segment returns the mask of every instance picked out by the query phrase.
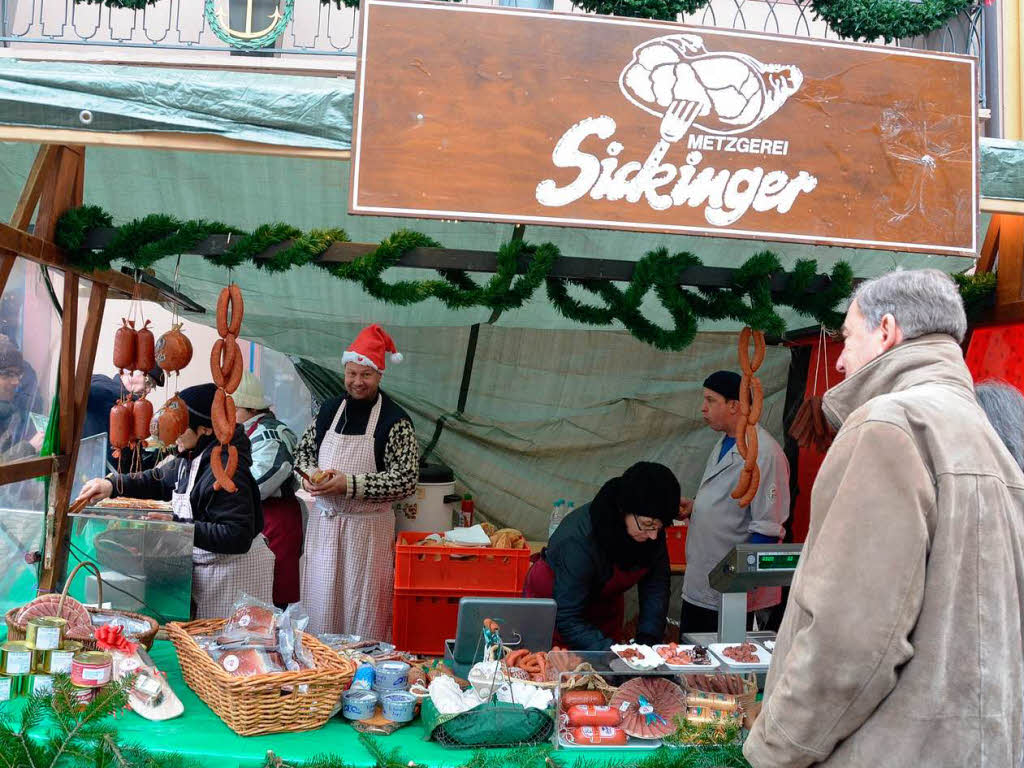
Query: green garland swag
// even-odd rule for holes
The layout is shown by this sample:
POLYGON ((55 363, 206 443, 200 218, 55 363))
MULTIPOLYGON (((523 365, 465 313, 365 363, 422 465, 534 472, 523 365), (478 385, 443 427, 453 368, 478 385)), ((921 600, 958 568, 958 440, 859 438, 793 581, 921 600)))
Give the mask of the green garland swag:
POLYGON ((678 14, 691 14, 704 7, 708 4, 709 0, 577 0, 576 4, 585 10, 600 14, 670 21, 675 21, 678 14))
POLYGON ((522 307, 545 282, 548 297, 562 315, 579 323, 608 327, 619 321, 633 336, 662 350, 682 350, 694 340, 700 318, 718 320, 727 318, 781 336, 786 326, 776 311, 776 304, 786 305, 828 327, 838 327, 843 317, 835 309, 852 291, 851 267, 842 261, 833 268, 830 287, 814 294, 807 290, 816 276, 817 264, 812 260, 798 261, 781 296, 773 299, 770 281, 782 269, 778 258, 768 250, 754 255, 736 271, 729 288, 690 290, 678 286, 680 271, 702 264, 698 257, 686 251, 671 255, 663 248, 647 253, 636 265, 631 282, 622 290, 606 280, 564 280, 548 276, 561 251, 551 243, 534 246, 514 239, 498 248, 496 275, 480 285, 463 270, 439 270, 440 279, 386 282, 382 275, 412 249, 441 245, 421 233, 400 229, 383 240, 374 251, 345 264, 316 261, 335 242, 348 242, 348 235, 340 229, 302 231, 284 223, 263 225, 248 233, 221 223, 202 220, 185 221, 163 214, 153 214, 118 227, 113 241, 100 252, 84 247, 90 230, 113 227, 112 217, 96 205, 70 209, 57 223, 56 242, 69 253, 71 263, 85 271, 108 269, 117 260, 145 270, 163 258, 187 252, 212 234, 227 233, 238 236, 222 254, 203 257, 216 266, 235 268, 246 262, 273 273, 310 263, 340 279, 358 283, 371 297, 405 307, 434 297, 453 310, 483 307, 498 313, 522 307), (645 318, 640 308, 651 290, 670 314, 674 327, 665 329, 645 318), (599 298, 604 305, 583 304, 568 294, 566 282, 572 282, 599 298), (516 275, 521 256, 528 262, 525 274, 516 275), (270 250, 270 258, 256 258, 270 250))
POLYGON ((887 44, 895 39, 905 39, 926 34, 939 28, 973 4, 973 0, 917 0, 910 2, 903 0, 810 0, 816 18, 824 19, 837 34, 846 39, 871 41, 882 37, 887 44))
POLYGON ((144 10, 147 6, 156 4, 157 0, 74 0, 75 4, 82 4, 86 5, 97 4, 103 4, 110 8, 114 8, 132 10, 144 10))

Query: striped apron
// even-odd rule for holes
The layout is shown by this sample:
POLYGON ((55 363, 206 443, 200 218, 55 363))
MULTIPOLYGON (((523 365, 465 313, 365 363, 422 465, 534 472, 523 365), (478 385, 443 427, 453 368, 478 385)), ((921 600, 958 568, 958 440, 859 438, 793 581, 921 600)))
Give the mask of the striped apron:
MULTIPOLYGON (((394 565, 395 518, 391 502, 360 501, 335 495, 315 497, 315 513, 308 521, 305 543, 306 566, 302 583, 302 602, 310 618, 309 631, 316 634, 327 633, 354 634, 366 639, 390 641, 392 625, 394 565)), ((341 435, 336 430, 346 404, 344 400, 323 439, 318 456, 319 469, 331 469, 351 475, 377 472, 373 437, 380 414, 382 398, 378 399, 371 411, 365 433, 361 435, 341 435)))
MULTIPOLYGON (((234 604, 243 592, 268 604, 272 601, 274 558, 261 532, 253 539, 249 551, 243 554, 216 554, 197 547, 193 547, 192 599, 196 606, 195 619, 225 618, 231 615, 234 604)), ((190 494, 195 484, 201 459, 206 451, 191 462, 187 484, 184 493, 173 492, 171 501, 174 514, 179 518, 193 520, 190 494)), ((181 481, 185 466, 183 462, 179 467, 178 487, 181 481)))

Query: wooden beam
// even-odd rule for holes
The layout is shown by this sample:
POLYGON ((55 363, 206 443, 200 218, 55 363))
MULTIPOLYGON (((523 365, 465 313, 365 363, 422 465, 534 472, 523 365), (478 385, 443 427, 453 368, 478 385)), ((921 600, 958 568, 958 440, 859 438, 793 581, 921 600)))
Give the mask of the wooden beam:
MULTIPOLYGON (((464 270, 472 272, 497 273, 497 253, 493 251, 423 247, 411 250, 398 261, 396 266, 440 270, 464 270)), ((560 257, 554 262, 550 275, 560 279, 631 281, 637 263, 632 261, 575 257, 560 257)), ((680 285, 711 288, 725 288, 731 286, 735 270, 727 267, 708 267, 700 266, 683 270, 679 277, 680 285)), ((348 243, 334 242, 316 262, 321 263, 349 263, 372 252, 380 246, 376 243, 348 243)), ((224 254, 230 241, 227 235, 212 235, 189 250, 191 254, 201 256, 224 254)), ((111 228, 92 231, 86 239, 85 247, 101 250, 113 240, 116 231, 111 228)), ((291 246, 294 241, 289 240, 271 247, 255 258, 270 259, 274 254, 291 246)), ((777 274, 772 279, 772 291, 776 293, 785 290, 788 280, 787 275, 777 274)), ((821 291, 831 283, 828 275, 819 275, 809 288, 809 292, 821 291)), ((520 259, 517 272, 521 274, 527 270, 529 261, 526 257, 520 259)))
POLYGON ((6 463, 0 464, 0 486, 6 485, 59 472, 68 466, 68 457, 64 455, 42 457, 30 457, 6 463))
POLYGON ((60 362, 59 369, 60 449, 61 454, 70 455, 73 438, 75 415, 76 351, 78 332, 78 314, 79 278, 77 274, 64 274, 64 286, 62 308, 60 362))
POLYGON ((1003 213, 1019 215, 1024 215, 1024 200, 1018 200, 998 198, 990 198, 982 197, 980 205, 980 211, 988 213, 1003 213))
POLYGON ((59 155, 59 146, 44 144, 39 149, 11 218, 10 222, 13 227, 23 230, 27 230, 31 222, 41 195, 44 180, 51 176, 59 155))
POLYGON ((34 232, 36 236, 51 243, 55 237, 57 223, 61 215, 74 205, 72 201, 75 190, 75 180, 82 162, 82 155, 68 146, 60 146, 57 164, 57 171, 44 178, 38 213, 34 232))
POLYGON ((351 151, 284 146, 237 140, 210 134, 198 134, 171 132, 119 133, 83 130, 36 128, 18 126, 0 125, 0 141, 7 141, 152 149, 212 153, 244 154, 344 161, 350 160, 351 151))
POLYGON ((996 264, 996 258, 998 253, 999 231, 1002 219, 1002 216, 997 214, 991 217, 981 249, 979 258, 976 264, 976 271, 979 273, 985 273, 992 272, 996 264))
POLYGON ((183 304, 181 300, 172 293, 164 292, 146 284, 139 285, 132 277, 113 270, 86 272, 69 267, 64 253, 53 243, 0 222, 0 254, 21 256, 37 263, 56 268, 96 283, 103 283, 110 289, 125 297, 131 298, 136 296, 142 300, 157 302, 164 301, 183 304))
POLYGON ((1015 216, 1003 216, 999 229, 998 257, 996 269, 997 276, 996 291, 996 306, 1010 306, 1024 299, 1024 218, 1015 216))

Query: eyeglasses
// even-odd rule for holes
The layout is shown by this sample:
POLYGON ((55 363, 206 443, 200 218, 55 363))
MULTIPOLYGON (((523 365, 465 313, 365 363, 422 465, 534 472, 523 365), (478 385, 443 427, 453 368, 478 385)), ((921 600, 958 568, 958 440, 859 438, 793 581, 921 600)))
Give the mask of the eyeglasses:
POLYGON ((632 514, 636 525, 639 530, 645 532, 655 532, 660 531, 663 526, 660 520, 651 520, 650 522, 642 523, 641 522, 635 513, 632 514))

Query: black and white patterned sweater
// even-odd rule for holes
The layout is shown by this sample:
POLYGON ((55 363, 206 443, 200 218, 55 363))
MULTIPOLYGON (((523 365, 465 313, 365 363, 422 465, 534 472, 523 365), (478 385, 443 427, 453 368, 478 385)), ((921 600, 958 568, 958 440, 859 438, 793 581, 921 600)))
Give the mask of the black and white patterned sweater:
MULTIPOLYGON (((411 419, 403 409, 381 390, 377 397, 382 399, 381 410, 374 434, 374 453, 377 472, 346 476, 348 498, 370 501, 397 501, 412 495, 416 488, 419 475, 419 449, 411 419)), ((335 429, 340 435, 365 435, 371 410, 376 401, 359 401, 346 395, 326 401, 320 409, 316 419, 307 429, 301 438, 295 453, 295 465, 308 474, 318 468, 320 446, 344 399, 346 403, 345 411, 335 429)))

